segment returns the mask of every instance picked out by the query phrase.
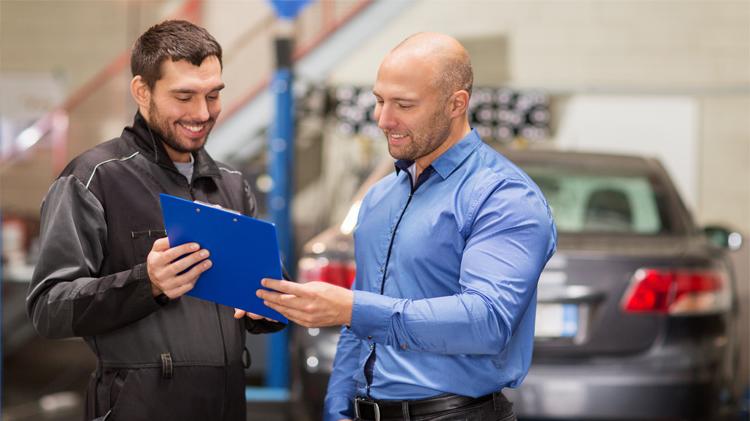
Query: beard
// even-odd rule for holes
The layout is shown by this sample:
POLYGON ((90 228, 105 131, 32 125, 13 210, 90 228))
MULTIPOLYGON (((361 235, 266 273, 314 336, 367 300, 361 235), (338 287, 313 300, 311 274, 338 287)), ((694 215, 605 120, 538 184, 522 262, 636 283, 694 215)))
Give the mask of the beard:
POLYGON ((158 108, 152 99, 149 106, 149 127, 161 137, 164 143, 174 150, 180 153, 191 153, 200 150, 205 144, 215 121, 214 117, 205 122, 196 122, 199 123, 205 123, 208 127, 207 133, 203 138, 196 140, 187 139, 181 142, 176 133, 172 123, 159 112, 158 108))
MULTIPOLYGON (((418 130, 410 132, 411 142, 405 145, 401 148, 395 148, 388 144, 389 153, 394 159, 414 161, 431 153, 446 141, 450 134, 450 121, 443 113, 442 109, 437 109, 435 113, 430 117, 428 123, 418 130)), ((387 138, 388 132, 384 131, 387 138)))

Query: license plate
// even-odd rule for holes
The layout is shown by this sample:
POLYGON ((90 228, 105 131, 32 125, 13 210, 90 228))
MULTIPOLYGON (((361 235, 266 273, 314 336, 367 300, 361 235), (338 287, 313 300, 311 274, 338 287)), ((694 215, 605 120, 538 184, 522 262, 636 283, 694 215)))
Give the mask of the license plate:
POLYGON ((576 304, 565 304, 539 303, 537 307, 535 327, 535 336, 539 338, 548 338, 573 337, 577 334, 578 328, 578 309, 576 304))

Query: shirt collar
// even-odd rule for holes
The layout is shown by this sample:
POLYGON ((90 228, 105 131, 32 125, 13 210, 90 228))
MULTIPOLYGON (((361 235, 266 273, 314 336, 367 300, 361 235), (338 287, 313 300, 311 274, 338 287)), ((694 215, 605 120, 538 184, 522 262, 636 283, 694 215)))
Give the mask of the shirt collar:
MULTIPOLYGON (((444 179, 446 178, 461 165, 461 164, 482 142, 476 130, 472 129, 467 135, 433 161, 430 166, 444 179)), ((402 170, 407 170, 415 162, 410 160, 396 160, 395 165, 397 174, 402 170)))
POLYGON ((410 160, 406 160, 400 159, 394 163, 396 170, 397 174, 401 171, 407 171, 410 166, 414 164, 414 161, 410 160))

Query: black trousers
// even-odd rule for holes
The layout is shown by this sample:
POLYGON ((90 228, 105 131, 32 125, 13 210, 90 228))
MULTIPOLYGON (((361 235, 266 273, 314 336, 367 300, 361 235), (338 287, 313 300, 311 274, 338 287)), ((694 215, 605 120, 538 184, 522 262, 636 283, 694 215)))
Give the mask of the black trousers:
MULTIPOLYGON (((392 418, 381 418, 380 421, 469 421, 516 421, 517 419, 513 411, 513 405, 505 396, 500 393, 496 393, 492 399, 475 404, 470 404, 466 406, 432 414, 417 416, 410 416, 408 420, 404 417, 392 418)), ((356 418, 355 421, 376 421, 371 418, 356 418)))

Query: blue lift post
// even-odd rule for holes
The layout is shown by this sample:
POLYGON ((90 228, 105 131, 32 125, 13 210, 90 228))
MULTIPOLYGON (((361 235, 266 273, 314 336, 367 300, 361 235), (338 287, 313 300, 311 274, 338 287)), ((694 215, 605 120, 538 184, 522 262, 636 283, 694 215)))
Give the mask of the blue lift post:
MULTIPOLYGON (((0 328, 2 325, 3 320, 2 317, 2 312, 3 294, 2 292, 4 283, 3 268, 2 260, 0 257, 0 328)), ((3 367, 4 356, 2 352, 3 347, 2 334, 0 334, 0 385, 4 385, 3 375, 4 365, 3 367)), ((0 415, 2 413, 3 390, 2 392, 3 387, 0 387, 0 415)), ((3 224, 3 219, 2 208, 0 208, 0 231, 3 224)), ((3 246, 2 237, 0 234, 0 254, 2 254, 3 246)))
MULTIPOLYGON (((293 192, 294 150, 294 108, 292 58, 293 44, 293 20, 310 0, 270 0, 280 20, 280 27, 289 29, 275 39, 277 68, 270 87, 275 96, 275 117, 270 128, 268 140, 268 172, 274 182, 268 198, 268 208, 272 222, 276 224, 282 258, 287 269, 294 276, 296 271, 293 250, 293 229, 291 217, 291 201, 293 192)), ((268 364, 266 378, 266 386, 272 389, 283 389, 288 397, 289 381, 289 369, 288 328, 271 336, 269 341, 268 364)))

